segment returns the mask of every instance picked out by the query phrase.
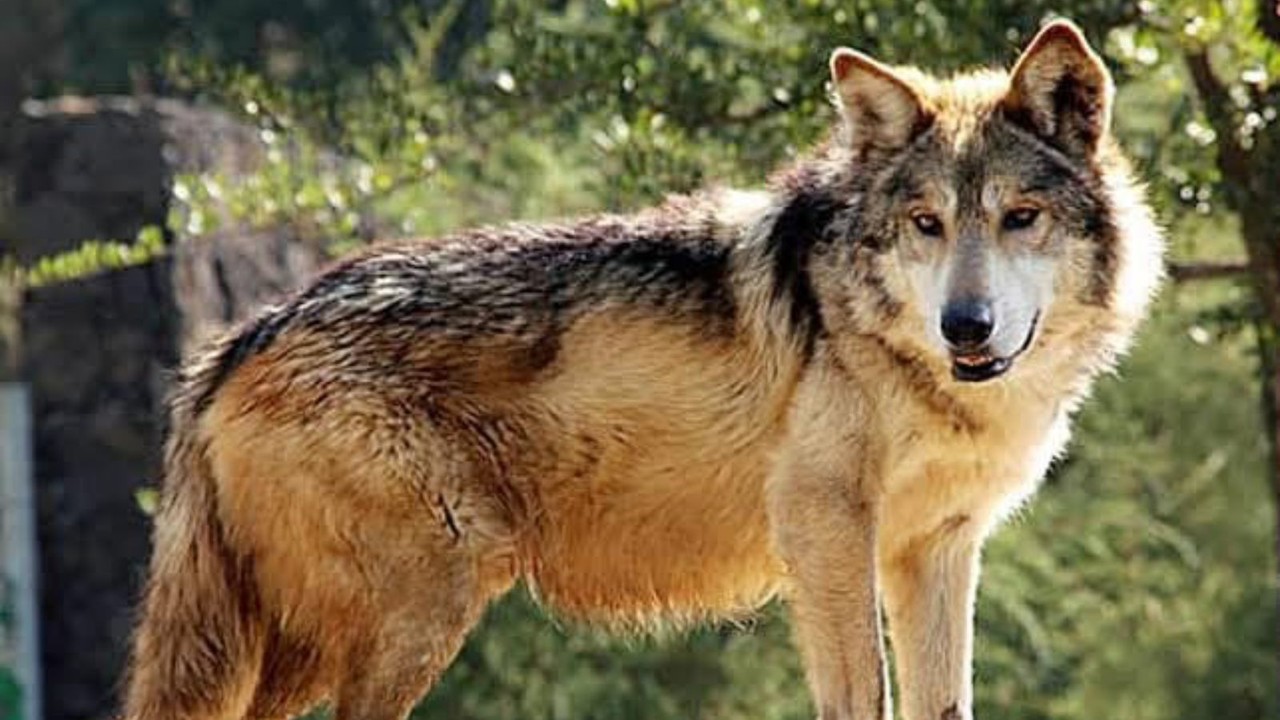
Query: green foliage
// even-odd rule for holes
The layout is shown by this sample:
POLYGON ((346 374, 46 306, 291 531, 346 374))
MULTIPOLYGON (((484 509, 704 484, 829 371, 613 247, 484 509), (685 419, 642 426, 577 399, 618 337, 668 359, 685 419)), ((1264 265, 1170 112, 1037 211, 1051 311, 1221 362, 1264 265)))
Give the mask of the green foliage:
POLYGON ((21 709, 22 690, 16 678, 10 670, 0 667, 0 720, 23 720, 21 709))
MULTIPOLYGON (((287 140, 291 148, 275 152, 273 165, 240 187, 246 202, 230 200, 234 214, 260 223, 285 218, 353 234, 362 212, 374 206, 408 232, 442 231, 466 202, 438 208, 439 191, 470 192, 516 181, 525 185, 492 194, 514 199, 514 213, 490 213, 482 223, 545 211, 575 211, 586 207, 629 208, 710 183, 758 183, 764 170, 817 141, 833 117, 826 95, 824 62, 831 46, 851 43, 902 61, 918 43, 950 49, 936 55, 939 70, 991 60, 991 48, 1027 39, 1048 7, 1039 3, 997 2, 1000 21, 958 29, 970 18, 950 16, 932 5, 901 0, 862 3, 866 8, 818 0, 789 5, 731 0, 685 3, 569 2, 554 10, 530 2, 493 2, 493 28, 446 81, 435 72, 441 48, 458 16, 457 4, 404 31, 406 42, 384 63, 327 89, 299 92, 241 67, 229 69, 200 59, 180 58, 169 66, 176 83, 244 109, 270 139, 287 140), (544 203, 543 183, 526 184, 525 172, 545 181, 566 171, 579 175, 578 191, 544 203), (345 161, 316 170, 315 147, 338 152, 345 161)), ((1131 10, 1126 4, 1087 4, 1077 16, 1090 27, 1102 28, 1131 10)), ((195 219, 217 214, 201 212, 197 196, 195 219)))
MULTIPOLYGON (((0 720, 22 720, 22 695, 23 691, 14 672, 8 667, 0 663, 0 720)), ((12 603, 12 586, 8 579, 4 578, 2 583, 4 592, 0 597, 0 638, 9 639, 14 621, 12 603)))
POLYGON ((0 720, 23 720, 22 715, 22 689, 16 677, 10 669, 0 666, 0 720))
POLYGON ((70 251, 41 258, 31 266, 18 272, 17 281, 28 288, 75 279, 92 273, 144 263, 162 254, 165 249, 163 230, 153 227, 143 228, 133 243, 109 241, 89 241, 70 251))
POLYGON ((776 605, 749 626, 700 629, 685 636, 669 629, 654 637, 616 638, 588 628, 558 626, 521 593, 498 604, 490 613, 483 629, 472 638, 446 679, 419 710, 420 717, 466 717, 489 718, 522 717, 658 720, 694 717, 709 718, 761 717, 760 711, 767 708, 768 717, 807 717, 810 713, 800 669, 787 641, 786 626, 776 605))
MULTIPOLYGON (((104 92, 127 92, 139 85, 164 85, 169 79, 161 72, 167 55, 176 52, 228 66, 242 65, 276 81, 296 86, 321 87, 347 75, 362 72, 390 57, 390 52, 404 42, 404 16, 417 10, 436 11, 445 3, 431 0, 277 0, 268 4, 251 0, 222 0, 218 2, 151 0, 43 0, 64 8, 63 86, 104 92)), ((483 31, 488 19, 486 2, 470 3, 442 52, 442 59, 451 65, 472 36, 483 31)))

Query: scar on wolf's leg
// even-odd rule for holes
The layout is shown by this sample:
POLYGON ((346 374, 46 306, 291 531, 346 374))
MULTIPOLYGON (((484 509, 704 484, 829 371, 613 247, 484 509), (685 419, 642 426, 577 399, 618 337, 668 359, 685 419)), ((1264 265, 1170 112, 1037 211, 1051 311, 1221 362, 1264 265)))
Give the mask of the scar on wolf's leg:
POLYGON ((957 703, 953 703, 942 712, 939 720, 962 720, 962 718, 957 703))
POLYGON ((441 493, 437 495, 437 505, 443 516, 444 522, 456 542, 462 540, 462 532, 452 508, 444 494, 441 493))

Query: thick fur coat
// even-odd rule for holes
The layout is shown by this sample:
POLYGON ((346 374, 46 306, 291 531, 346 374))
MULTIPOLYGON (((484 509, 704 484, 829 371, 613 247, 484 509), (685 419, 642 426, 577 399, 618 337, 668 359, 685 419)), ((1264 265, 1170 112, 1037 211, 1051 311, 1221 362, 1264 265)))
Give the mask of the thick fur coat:
POLYGON ((892 715, 882 637, 882 609, 892 633, 903 714, 909 720, 971 719, 972 617, 980 546, 1002 517, 1028 497, 1067 438, 1070 413, 1130 340, 1160 274, 1161 237, 1108 128, 1112 90, 1109 73, 1072 25, 1060 21, 1044 28, 1011 70, 939 79, 840 49, 831 56, 832 84, 841 119, 826 144, 757 191, 708 190, 637 214, 466 233, 435 241, 377 246, 330 269, 295 298, 262 314, 187 363, 174 399, 163 499, 126 701, 129 720, 284 718, 328 698, 342 720, 401 719, 447 666, 488 603, 522 580, 554 611, 618 627, 737 616, 780 592, 788 600, 818 714, 823 720, 888 720, 892 715))

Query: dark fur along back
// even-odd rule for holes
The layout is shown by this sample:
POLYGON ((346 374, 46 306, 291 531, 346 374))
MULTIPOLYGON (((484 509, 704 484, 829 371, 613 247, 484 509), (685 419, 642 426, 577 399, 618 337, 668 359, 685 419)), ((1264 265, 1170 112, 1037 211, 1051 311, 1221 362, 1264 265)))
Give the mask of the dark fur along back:
MULTIPOLYGON (((293 298, 245 323, 216 353, 212 375, 194 395, 196 412, 205 409, 220 386, 235 369, 291 329, 342 329, 343 342, 358 342, 360 333, 399 333, 420 338, 465 339, 498 335, 549 343, 576 318, 597 309, 630 305, 663 310, 669 317, 696 317, 699 324, 729 331, 737 311, 729 282, 730 247, 718 238, 711 212, 687 211, 695 201, 684 199, 663 209, 632 218, 604 217, 569 225, 517 226, 416 243, 380 245, 336 265, 293 298)), ((778 250, 779 281, 788 283, 788 293, 810 313, 816 305, 800 265, 806 259, 792 247, 793 227, 781 241, 791 250, 778 250)))

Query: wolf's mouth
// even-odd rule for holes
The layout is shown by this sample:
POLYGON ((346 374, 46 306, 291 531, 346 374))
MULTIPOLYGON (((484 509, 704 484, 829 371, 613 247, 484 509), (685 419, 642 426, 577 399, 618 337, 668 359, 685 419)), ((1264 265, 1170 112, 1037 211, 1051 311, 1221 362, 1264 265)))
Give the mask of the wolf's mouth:
POLYGON ((1037 330, 1040 316, 1038 311, 1032 322, 1022 345, 1012 354, 1006 357, 995 357, 981 352, 975 353, 954 354, 952 360, 952 374, 955 379, 962 382, 983 382, 1001 376, 1011 368, 1015 360, 1031 346, 1037 330))

